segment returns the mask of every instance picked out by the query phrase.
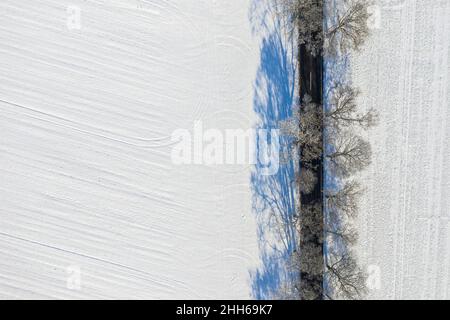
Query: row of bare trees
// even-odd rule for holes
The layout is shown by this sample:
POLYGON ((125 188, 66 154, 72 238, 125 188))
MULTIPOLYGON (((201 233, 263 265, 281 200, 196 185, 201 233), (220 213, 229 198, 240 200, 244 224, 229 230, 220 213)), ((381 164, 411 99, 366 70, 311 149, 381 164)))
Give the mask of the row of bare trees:
POLYGON ((351 50, 358 50, 362 48, 365 40, 369 34, 368 20, 370 16, 368 8, 372 3, 372 0, 342 0, 339 5, 333 8, 333 19, 328 27, 324 28, 323 23, 323 3, 327 0, 277 0, 277 11, 284 19, 286 28, 290 34, 297 32, 300 44, 305 44, 307 48, 313 55, 320 54, 331 55, 344 54, 351 50))
MULTIPOLYGON (((322 236, 326 247, 323 261, 317 260, 317 239, 303 243, 292 255, 292 267, 312 275, 322 273, 324 278, 324 287, 319 289, 312 286, 309 293, 303 291, 300 296, 300 284, 283 285, 284 297, 308 299, 317 296, 317 292, 321 292, 324 299, 355 299, 363 297, 366 291, 365 282, 365 273, 357 262, 353 249, 358 237, 354 224, 359 208, 359 200, 364 191, 361 185, 353 176, 368 166, 371 160, 371 146, 358 133, 373 127, 377 122, 377 114, 373 109, 363 112, 359 111, 357 102, 360 91, 336 79, 330 90, 325 106, 312 101, 308 95, 304 95, 299 107, 295 108, 292 117, 280 123, 282 134, 292 137, 290 151, 291 156, 301 150, 301 164, 297 177, 299 191, 304 194, 311 192, 321 183, 323 198, 323 205, 300 205, 299 219, 295 220, 297 230, 316 238, 322 236), (330 177, 332 182, 324 185, 319 181, 314 159, 322 159, 323 175, 330 177), (325 216, 324 222, 313 218, 317 216, 325 216)), ((281 0, 280 12, 298 34, 299 41, 313 56, 322 55, 332 55, 337 56, 345 54, 350 50, 359 50, 370 32, 367 23, 369 17, 368 7, 371 3, 367 0, 341 0, 340 5, 332 11, 331 26, 323 28, 323 0, 281 0)))
POLYGON ((365 284, 366 280, 365 272, 358 264, 352 248, 356 242, 358 235, 353 225, 359 210, 359 200, 364 191, 360 183, 354 178, 354 174, 369 166, 371 159, 371 145, 356 133, 368 129, 375 125, 377 121, 377 116, 374 110, 369 110, 363 114, 358 111, 357 102, 358 91, 347 85, 338 84, 331 94, 331 98, 325 116, 326 135, 325 139, 329 147, 324 154, 328 174, 332 176, 334 183, 325 188, 324 197, 326 211, 325 228, 325 233, 327 240, 327 253, 325 259, 325 279, 328 286, 325 292, 326 298, 334 299, 338 298, 353 299, 361 298, 366 292, 365 284))

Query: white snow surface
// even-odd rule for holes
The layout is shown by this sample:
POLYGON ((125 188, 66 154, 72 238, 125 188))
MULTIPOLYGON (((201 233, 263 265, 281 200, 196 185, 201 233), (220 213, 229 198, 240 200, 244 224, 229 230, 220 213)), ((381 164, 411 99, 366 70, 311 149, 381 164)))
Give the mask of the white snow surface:
POLYGON ((260 58, 261 34, 252 31, 251 0, 188 0, 184 1, 150 0, 1 0, 0 5, 0 266, 0 298, 66 299, 71 298, 170 298, 248 298, 253 296, 251 272, 260 266, 257 225, 252 209, 251 166, 230 166, 176 165, 171 162, 171 133, 177 129, 192 129, 195 120, 201 120, 210 128, 252 128, 258 120, 253 108, 254 84, 260 58), (81 9, 81 29, 67 29, 68 6, 75 6, 81 9))
MULTIPOLYGON (((171 132, 181 128, 191 129, 195 120, 202 120, 210 129, 251 128, 258 120, 254 110, 254 85, 260 61, 261 41, 265 28, 254 28, 251 21, 251 0, 188 0, 184 1, 116 0, 1 0, 0 5, 0 284, 0 298, 246 298, 255 296, 252 271, 261 268, 258 226, 252 207, 251 166, 179 166, 171 162, 171 132), (81 8, 81 29, 67 29, 68 6, 81 8), (79 269, 80 289, 72 285, 79 269)), ((365 134, 373 146, 373 163, 361 176, 366 189, 358 221, 360 236, 358 251, 362 262, 369 270, 370 298, 449 298, 450 294, 450 127, 449 92, 450 0, 376 0, 380 20, 363 50, 351 57, 351 80, 362 92, 361 105, 378 109, 381 118, 379 126, 365 134)), ((277 73, 272 80, 280 85, 284 78, 277 73)))
POLYGON ((378 110, 380 117, 380 125, 366 134, 373 148, 373 163, 363 175, 362 180, 367 189, 362 205, 359 220, 360 239, 359 248, 362 263, 368 267, 370 293, 368 298, 381 299, 450 299, 450 62, 450 0, 377 0, 375 9, 378 10, 379 24, 361 53, 353 56, 351 60, 352 82, 362 90, 361 104, 378 110))

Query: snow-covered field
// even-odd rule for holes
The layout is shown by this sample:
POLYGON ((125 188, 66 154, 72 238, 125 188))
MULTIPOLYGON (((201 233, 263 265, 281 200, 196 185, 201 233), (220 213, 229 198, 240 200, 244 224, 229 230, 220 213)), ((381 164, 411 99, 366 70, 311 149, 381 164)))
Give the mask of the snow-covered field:
POLYGON ((254 85, 261 58, 260 49, 267 27, 254 22, 251 1, 209 0, 171 1, 161 0, 1 0, 0 9, 0 298, 246 298, 255 296, 252 272, 260 266, 258 230, 252 206, 251 166, 176 165, 171 160, 171 133, 178 128, 192 130, 195 120, 202 120, 205 127, 218 129, 253 128, 259 119, 254 110, 254 85))
POLYGON ((363 176, 367 192, 363 202, 360 218, 360 240, 359 249, 363 262, 368 265, 369 272, 370 298, 404 299, 409 298, 427 299, 434 298, 450 298, 450 62, 450 0, 377 0, 379 24, 375 23, 372 36, 361 53, 352 58, 352 80, 363 92, 361 102, 368 106, 377 108, 381 117, 380 125, 368 134, 374 151, 373 163, 363 176))
MULTIPOLYGON (((205 128, 223 130, 258 126, 271 127, 289 115, 295 92, 292 81, 295 77, 294 57, 282 34, 275 32, 263 0, 255 8, 252 0, 200 0, 178 1, 154 0, 4 0, 0 1, 0 279, 0 298, 267 298, 280 277, 280 251, 267 249, 271 236, 264 233, 273 226, 258 219, 266 211, 287 215, 293 210, 292 167, 283 166, 274 177, 257 176, 252 165, 176 165, 170 156, 174 145, 170 135, 177 129, 193 130, 195 121, 201 120, 205 128)), ((361 102, 380 111, 380 125, 366 134, 373 147, 373 164, 361 176, 367 189, 359 216, 360 241, 358 247, 362 263, 368 267, 370 298, 450 298, 450 121, 450 51, 450 0, 376 0, 372 35, 362 52, 351 57, 351 80, 363 92, 361 102)), ((294 241, 290 230, 281 232, 288 250, 294 241)))

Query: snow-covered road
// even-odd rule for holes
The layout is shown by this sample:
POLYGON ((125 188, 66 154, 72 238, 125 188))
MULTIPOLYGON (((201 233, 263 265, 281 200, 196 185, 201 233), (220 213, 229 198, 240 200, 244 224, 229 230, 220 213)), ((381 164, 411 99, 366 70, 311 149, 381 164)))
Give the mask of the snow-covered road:
POLYGON ((363 175, 364 184, 367 188, 359 220, 360 226, 360 239, 359 250, 363 262, 368 265, 369 274, 370 298, 404 299, 411 298, 427 299, 434 298, 450 298, 450 61, 450 0, 377 0, 375 10, 378 21, 374 23, 373 34, 361 54, 356 54, 352 59, 352 80, 363 92, 361 102, 368 107, 376 107, 381 117, 379 126, 368 133, 374 152, 372 165, 363 175))

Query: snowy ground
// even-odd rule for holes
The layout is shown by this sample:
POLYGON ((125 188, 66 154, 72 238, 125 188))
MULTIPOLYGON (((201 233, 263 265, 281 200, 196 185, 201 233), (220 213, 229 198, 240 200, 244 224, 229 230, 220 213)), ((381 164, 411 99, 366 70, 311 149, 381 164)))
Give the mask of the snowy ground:
POLYGON ((359 249, 363 262, 368 265, 369 271, 370 298, 404 299, 409 298, 427 299, 432 298, 450 298, 450 165, 448 160, 450 156, 450 51, 450 0, 377 0, 379 24, 375 23, 372 36, 361 54, 352 58, 352 80, 363 92, 362 103, 379 110, 381 118, 380 125, 368 134, 374 152, 372 165, 363 177, 367 190, 360 216, 360 242, 359 249))
MULTIPOLYGON (((265 61, 259 52, 268 27, 251 7, 251 1, 229 1, 71 0, 1 0, 0 5, 0 204, 0 298, 245 298, 263 295, 255 292, 269 281, 263 268, 255 279, 254 271, 261 267, 257 224, 252 206, 252 166, 232 166, 176 165, 171 162, 171 133, 178 128, 192 130, 195 120, 202 120, 206 127, 219 129, 252 128, 262 116, 254 111, 255 77, 265 61)), ((290 101, 283 101, 285 107, 290 106, 290 101)))
MULTIPOLYGON (((281 33, 275 32, 262 2, 255 8, 250 0, 219 1, 81 0, 66 1, 52 0, 0 1, 0 239, 0 298, 268 298, 281 277, 279 263, 294 241, 290 230, 281 231, 285 247, 270 249, 272 238, 264 233, 274 225, 261 223, 260 214, 268 212, 289 216, 293 209, 292 166, 283 166, 276 176, 261 177, 249 166, 174 165, 171 160, 171 133, 177 129, 192 129, 195 120, 202 120, 205 126, 222 130, 257 126, 271 127, 290 113, 295 75, 292 53, 281 33), (71 18, 81 8, 81 21, 71 18)), ((450 298, 450 168, 447 159, 450 155, 449 66, 450 0, 376 0, 379 9, 372 36, 362 52, 351 59, 351 79, 363 92, 361 102, 380 111, 380 125, 368 134, 374 150, 373 163, 363 176, 367 189, 360 216, 360 256, 369 271, 370 298, 450 298)))

